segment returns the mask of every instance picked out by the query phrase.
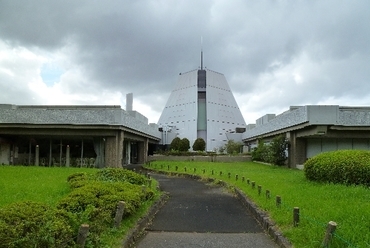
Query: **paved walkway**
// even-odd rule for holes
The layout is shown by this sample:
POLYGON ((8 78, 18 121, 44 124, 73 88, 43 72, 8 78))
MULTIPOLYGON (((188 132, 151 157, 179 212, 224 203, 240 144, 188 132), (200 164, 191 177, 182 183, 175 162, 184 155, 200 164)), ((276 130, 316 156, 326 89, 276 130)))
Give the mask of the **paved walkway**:
POLYGON ((151 174, 159 182, 162 190, 169 192, 170 196, 169 200, 160 210, 156 215, 151 226, 147 228, 148 233, 137 245, 138 248, 161 247, 184 247, 188 248, 197 247, 210 247, 214 248, 229 247, 274 248, 278 247, 263 231, 259 224, 255 220, 235 197, 222 188, 187 178, 172 177, 156 174, 151 174))

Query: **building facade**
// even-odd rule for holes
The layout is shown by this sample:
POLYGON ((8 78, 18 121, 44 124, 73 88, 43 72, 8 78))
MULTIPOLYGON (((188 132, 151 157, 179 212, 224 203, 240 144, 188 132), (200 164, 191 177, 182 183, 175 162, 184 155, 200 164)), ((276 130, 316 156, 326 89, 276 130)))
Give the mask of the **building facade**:
POLYGON ((207 69, 203 69, 201 65, 200 70, 195 70, 180 74, 174 89, 171 94, 159 119, 158 124, 162 131, 162 145, 170 144, 174 137, 188 138, 191 146, 197 138, 205 139, 207 151, 214 151, 225 145, 230 137, 241 140, 241 134, 245 129, 246 125, 243 117, 228 84, 224 75, 220 73, 207 69))
POLYGON ((353 149, 370 150, 370 107, 347 107, 335 105, 308 105, 306 106, 292 106, 288 111, 276 116, 272 114, 266 115, 257 120, 255 125, 248 125, 246 132, 243 135, 243 142, 250 150, 257 145, 259 139, 268 142, 278 135, 284 135, 288 142, 288 166, 293 167, 302 168, 302 166, 307 159, 316 155, 322 152, 346 149, 353 149))
POLYGON ((135 111, 125 111, 119 106, 66 106, 24 105, 13 105, 1 104, 0 109, 0 164, 59 166, 95 167, 99 168, 108 167, 120 167, 132 163, 146 163, 148 154, 152 153, 161 138, 157 125, 153 124, 148 125, 147 118, 135 111))

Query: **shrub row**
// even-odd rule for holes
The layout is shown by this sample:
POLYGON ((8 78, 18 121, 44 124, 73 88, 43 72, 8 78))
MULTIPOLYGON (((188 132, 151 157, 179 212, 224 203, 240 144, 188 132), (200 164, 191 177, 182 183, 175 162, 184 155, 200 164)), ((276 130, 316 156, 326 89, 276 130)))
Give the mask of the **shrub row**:
POLYGON ((68 177, 68 181, 72 189, 71 193, 59 201, 56 207, 52 207, 42 203, 28 201, 11 204, 6 206, 0 210, 0 248, 25 247, 74 247, 78 231, 81 224, 87 223, 90 227, 89 234, 86 247, 99 247, 100 237, 101 233, 113 226, 113 221, 118 201, 125 201, 126 205, 125 208, 124 217, 133 213, 141 206, 142 202, 152 198, 154 195, 154 191, 150 189, 143 190, 142 185, 146 183, 146 178, 131 171, 119 169, 106 169, 98 171, 96 174, 77 173, 68 177))
POLYGON ((287 158, 286 151, 288 144, 284 136, 280 134, 280 136, 275 137, 271 142, 267 144, 261 139, 258 140, 258 147, 254 148, 251 154, 252 158, 252 160, 265 162, 270 163, 276 165, 284 165, 286 161, 287 158))
POLYGON ((370 186, 370 151, 352 150, 339 150, 335 151, 322 153, 307 160, 304 165, 304 170, 306 178, 313 181, 347 184, 362 185, 370 186))

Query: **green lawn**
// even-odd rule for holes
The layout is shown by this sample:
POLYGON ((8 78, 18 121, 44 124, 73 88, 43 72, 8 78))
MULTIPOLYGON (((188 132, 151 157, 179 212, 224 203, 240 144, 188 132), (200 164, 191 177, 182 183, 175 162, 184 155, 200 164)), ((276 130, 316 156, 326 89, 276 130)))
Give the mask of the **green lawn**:
POLYGON ((70 189, 67 183, 67 177, 73 173, 85 171, 88 172, 92 172, 96 169, 81 168, 53 167, 38 167, 32 166, 28 167, 24 166, 0 166, 0 207, 8 204, 14 202, 29 200, 46 203, 54 206, 61 198, 69 193, 70 189))
POLYGON ((268 212, 287 238, 297 247, 320 247, 325 233, 326 226, 329 221, 335 221, 338 225, 331 247, 370 247, 370 189, 360 186, 349 186, 317 183, 306 180, 303 171, 284 168, 250 162, 244 163, 218 163, 196 162, 157 161, 151 163, 150 168, 166 171, 176 171, 176 165, 179 172, 184 173, 186 168, 186 172, 190 174, 197 174, 201 176, 214 178, 228 182, 245 192, 260 208, 268 212), (300 207, 300 222, 298 227, 293 227, 293 207, 300 207), (277 195, 281 196, 282 206, 278 208, 275 201, 277 195), (252 189, 251 184, 246 183, 248 179, 255 182, 256 188, 252 189), (267 189, 271 191, 271 199, 266 198, 265 193, 267 189), (257 188, 260 184, 263 192, 259 196, 257 188), (244 183, 242 177, 246 178, 244 183), (230 178, 227 177, 230 172, 230 178), (238 174, 238 180, 235 179, 238 174))

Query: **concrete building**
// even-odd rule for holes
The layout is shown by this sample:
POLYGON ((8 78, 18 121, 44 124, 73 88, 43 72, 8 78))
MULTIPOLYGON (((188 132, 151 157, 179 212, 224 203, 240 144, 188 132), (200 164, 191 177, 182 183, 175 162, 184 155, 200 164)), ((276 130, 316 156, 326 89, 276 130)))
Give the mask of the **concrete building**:
POLYGON ((161 138, 156 124, 148 124, 147 118, 135 111, 125 111, 119 106, 53 106, 35 105, 27 106, 1 104, 0 109, 0 164, 20 164, 27 165, 62 166, 111 167, 120 167, 132 163, 143 163, 147 161, 148 154, 152 153, 161 138))
POLYGON ((251 149, 256 146, 258 139, 263 139, 266 143, 278 135, 284 135, 289 142, 288 157, 288 166, 301 168, 305 161, 309 158, 322 152, 345 149, 353 149, 370 150, 370 107, 346 107, 335 105, 308 105, 306 106, 293 106, 287 111, 279 115, 267 115, 257 120, 255 125, 248 126, 246 131, 243 135, 243 143, 251 149))
POLYGON ((233 139, 240 142, 242 137, 241 133, 245 130, 246 125, 243 117, 228 84, 224 75, 220 73, 207 69, 203 69, 202 61, 200 70, 195 70, 180 74, 174 89, 171 94, 161 115, 158 122, 162 132, 162 140, 161 144, 166 145, 170 144, 173 138, 177 137, 189 139, 191 147, 197 138, 203 138, 206 142, 206 151, 214 151, 227 143, 228 139, 233 139))

